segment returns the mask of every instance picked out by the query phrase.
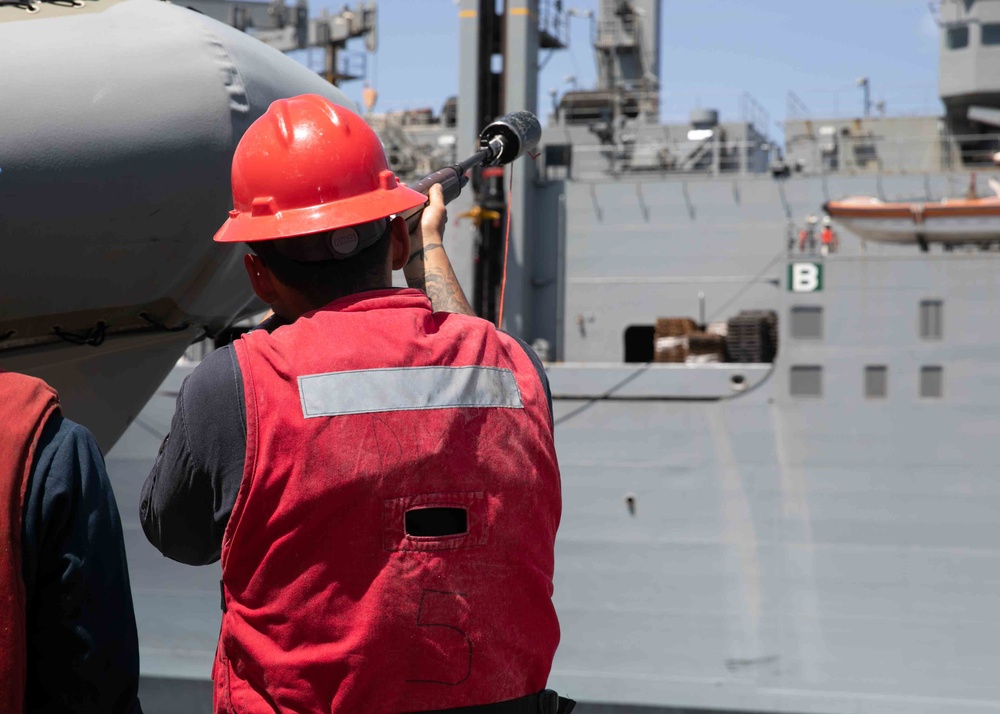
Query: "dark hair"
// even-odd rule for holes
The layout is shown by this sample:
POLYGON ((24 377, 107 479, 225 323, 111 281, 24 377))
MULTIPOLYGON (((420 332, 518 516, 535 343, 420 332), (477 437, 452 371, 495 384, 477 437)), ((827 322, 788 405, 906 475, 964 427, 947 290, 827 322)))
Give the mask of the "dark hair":
POLYGON ((266 241, 249 244, 252 251, 257 254, 273 274, 281 283, 303 295, 317 308, 341 297, 368 290, 390 287, 385 284, 385 271, 391 243, 390 239, 391 229, 387 228, 381 238, 358 254, 344 260, 331 260, 315 262, 302 262, 290 259, 281 253, 275 241, 266 241))

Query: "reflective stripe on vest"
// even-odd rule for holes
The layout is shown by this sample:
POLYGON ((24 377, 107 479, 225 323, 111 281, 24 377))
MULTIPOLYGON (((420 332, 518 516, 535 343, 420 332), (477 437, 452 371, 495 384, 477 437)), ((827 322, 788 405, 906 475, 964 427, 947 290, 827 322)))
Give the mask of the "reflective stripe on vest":
POLYGON ((482 319, 432 312, 425 296, 409 289, 366 292, 334 303, 272 333, 253 331, 235 344, 247 395, 247 459, 242 485, 224 538, 222 557, 226 609, 215 671, 217 711, 394 712, 449 708, 509 700, 540 691, 545 685, 560 632, 551 600, 554 539, 560 512, 559 478, 545 393, 535 368, 521 346, 482 319))
POLYGON ((361 370, 299 376, 298 382, 303 414, 305 418, 391 411, 451 408, 523 408, 515 378, 511 370, 492 367, 466 366, 462 367, 413 367, 361 370))

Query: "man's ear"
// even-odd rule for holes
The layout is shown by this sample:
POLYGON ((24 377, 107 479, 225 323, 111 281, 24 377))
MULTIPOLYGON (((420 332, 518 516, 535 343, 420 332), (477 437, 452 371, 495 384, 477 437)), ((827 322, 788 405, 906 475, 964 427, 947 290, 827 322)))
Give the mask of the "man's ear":
POLYGON ((274 286, 273 277, 262 260, 254 254, 245 254, 244 259, 244 265, 255 293, 263 302, 272 306, 278 299, 278 294, 274 286))
POLYGON ((393 218, 390 227, 390 233, 391 247, 390 251, 392 270, 399 270, 403 268, 409 259, 410 253, 410 241, 405 219, 398 216, 393 218))

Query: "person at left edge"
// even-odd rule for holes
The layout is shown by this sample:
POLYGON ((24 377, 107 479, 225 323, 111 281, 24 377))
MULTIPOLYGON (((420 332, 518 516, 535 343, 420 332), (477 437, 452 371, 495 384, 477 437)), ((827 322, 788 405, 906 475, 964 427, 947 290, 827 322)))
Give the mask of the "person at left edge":
POLYGON ((0 502, 4 522, 0 530, 0 712, 43 714, 142 714, 137 694, 139 673, 137 636, 120 520, 100 450, 89 431, 61 415, 56 392, 39 379, 0 370, 0 502))

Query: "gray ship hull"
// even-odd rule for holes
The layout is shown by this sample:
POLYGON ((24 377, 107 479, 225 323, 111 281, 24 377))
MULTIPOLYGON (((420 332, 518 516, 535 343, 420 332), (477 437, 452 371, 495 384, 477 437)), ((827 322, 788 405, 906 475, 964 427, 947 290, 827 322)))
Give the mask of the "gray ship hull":
MULTIPOLYGON (((869 247, 844 234, 841 253, 824 258, 787 251, 787 219, 815 211, 828 196, 871 192, 874 176, 831 179, 754 177, 721 181, 647 181, 640 187, 647 208, 638 205, 635 182, 566 183, 565 353, 585 362, 550 365, 565 507, 556 552, 555 598, 563 633, 550 684, 600 711, 628 711, 632 707, 791 712, 970 712, 1000 710, 1000 624, 995 616, 1000 555, 1000 485, 997 481, 1000 342, 996 336, 1000 255, 979 251, 921 254, 915 248, 869 247), (622 364, 622 330, 642 318, 695 312, 699 291, 727 315, 747 306, 778 311, 781 347, 774 365, 674 365, 622 364), (822 264, 822 290, 803 294, 789 291, 788 264, 822 264), (940 340, 920 337, 919 305, 927 299, 943 302, 944 326, 940 340), (794 336, 791 313, 798 306, 821 310, 820 336, 794 336), (866 396, 866 367, 885 367, 885 397, 866 396), (922 396, 926 367, 939 368, 939 396, 922 396), (802 368, 811 378, 802 395, 802 368)), ((177 692, 161 678, 181 678, 205 697, 219 623, 219 567, 191 568, 168 562, 148 545, 137 522, 139 488, 169 422, 177 386, 190 367, 179 366, 111 453, 108 463, 123 515, 140 636, 144 693, 177 692)), ((929 190, 941 196, 966 178, 940 174, 887 179, 880 188, 893 196, 929 190)))

